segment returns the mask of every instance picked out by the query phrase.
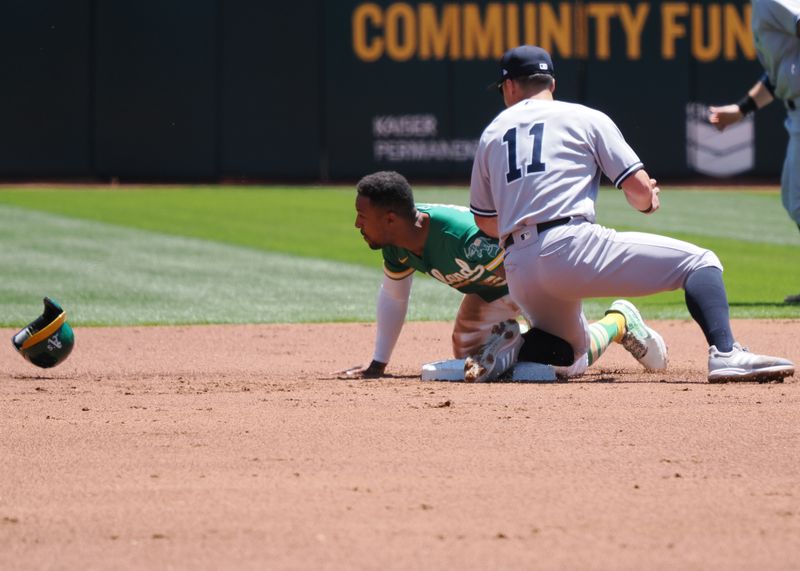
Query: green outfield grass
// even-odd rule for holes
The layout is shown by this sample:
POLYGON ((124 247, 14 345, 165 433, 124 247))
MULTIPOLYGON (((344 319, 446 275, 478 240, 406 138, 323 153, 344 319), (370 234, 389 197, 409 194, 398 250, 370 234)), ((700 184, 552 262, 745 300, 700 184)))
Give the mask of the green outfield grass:
MULTIPOLYGON (((38 314, 42 295, 57 297, 71 312, 70 320, 77 325, 116 324, 372 321, 374 301, 381 278, 380 253, 369 250, 354 227, 353 187, 208 187, 30 188, 0 190, 0 275, 0 326, 22 326, 38 314)), ((781 304, 784 295, 800 291, 800 234, 782 209, 777 191, 754 192, 696 189, 662 192, 662 210, 647 218, 630 209, 619 190, 602 190, 598 203, 598 221, 618 229, 655 232, 681 238, 715 250, 723 261, 733 317, 800 317, 800 308, 781 304)), ((416 279, 409 319, 452 319, 460 295, 428 278, 416 279)), ((635 300, 649 318, 688 318, 680 291, 635 300)), ((416 200, 467 205, 468 193, 465 188, 417 188, 416 200)), ((610 299, 587 301, 587 315, 598 317, 610 299)))

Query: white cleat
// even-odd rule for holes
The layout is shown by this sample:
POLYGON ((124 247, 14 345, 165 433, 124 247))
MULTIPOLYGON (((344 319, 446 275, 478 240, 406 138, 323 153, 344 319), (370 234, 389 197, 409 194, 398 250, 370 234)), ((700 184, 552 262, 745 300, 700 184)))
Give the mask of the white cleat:
POLYGON ((742 382, 783 382, 784 377, 793 376, 795 370, 792 362, 783 358, 754 354, 738 343, 734 343, 731 352, 721 352, 714 346, 709 347, 708 374, 708 382, 713 383, 742 382))
POLYGON ((507 371, 516 363, 520 349, 524 341, 521 335, 519 324, 514 320, 506 320, 495 325, 489 338, 478 354, 466 358, 464 366, 464 381, 469 382, 484 382, 494 380, 507 371))
POLYGON ((636 307, 627 300, 615 300, 605 314, 616 312, 622 314, 626 322, 626 331, 620 342, 626 350, 630 353, 649 371, 664 371, 667 367, 668 361, 667 346, 662 336, 654 330, 647 326, 636 307))

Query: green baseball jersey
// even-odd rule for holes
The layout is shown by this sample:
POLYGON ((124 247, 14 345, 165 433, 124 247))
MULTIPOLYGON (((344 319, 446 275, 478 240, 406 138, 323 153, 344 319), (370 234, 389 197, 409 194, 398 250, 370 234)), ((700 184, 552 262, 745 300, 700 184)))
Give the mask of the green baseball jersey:
POLYGON ((384 272, 391 279, 402 279, 419 270, 464 293, 474 293, 489 303, 509 293, 505 279, 492 273, 503 263, 504 252, 496 240, 483 233, 476 225, 472 214, 467 207, 433 204, 419 204, 416 209, 430 216, 428 237, 421 257, 403 248, 392 246, 383 247, 384 272))

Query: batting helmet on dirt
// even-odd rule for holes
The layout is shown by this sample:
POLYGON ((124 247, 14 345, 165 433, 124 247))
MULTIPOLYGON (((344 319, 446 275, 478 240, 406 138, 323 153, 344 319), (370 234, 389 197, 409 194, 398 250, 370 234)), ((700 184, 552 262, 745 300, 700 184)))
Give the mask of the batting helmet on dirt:
POLYGON ((42 368, 51 368, 65 360, 72 350, 74 345, 74 332, 66 320, 66 313, 57 302, 45 297, 43 314, 14 335, 12 339, 14 346, 21 355, 32 364, 42 368))

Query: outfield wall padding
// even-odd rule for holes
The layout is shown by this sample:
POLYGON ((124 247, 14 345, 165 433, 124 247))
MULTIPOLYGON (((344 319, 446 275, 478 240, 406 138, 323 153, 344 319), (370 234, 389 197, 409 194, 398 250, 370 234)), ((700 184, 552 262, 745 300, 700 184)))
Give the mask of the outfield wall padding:
MULTIPOLYGON (((706 176, 690 160, 687 149, 693 103, 720 104, 740 98, 761 74, 748 28, 748 0, 676 2, 549 1, 545 2, 410 2, 342 0, 298 0, 281 4, 248 0, 9 0, 0 7, 0 47, 4 83, 0 98, 0 177, 71 177, 134 180, 295 180, 350 181, 377 169, 398 169, 413 179, 466 181, 474 147, 483 127, 503 108, 499 95, 485 86, 497 76, 497 59, 506 47, 527 41, 544 45, 552 52, 557 74, 557 98, 586 104, 610 114, 656 178, 706 176)), ((779 177, 786 141, 780 102, 756 114, 752 137, 745 132, 734 146, 751 145, 753 163, 720 176, 779 177)), ((727 150, 725 141, 704 149, 703 160, 717 162, 727 150)))
POLYGON ((31 176, 86 176, 92 172, 92 136, 91 43, 92 14, 90 0, 50 1, 7 0, 0 7, 0 74, 2 81, 0 88, 0 175, 20 177, 31 176))

